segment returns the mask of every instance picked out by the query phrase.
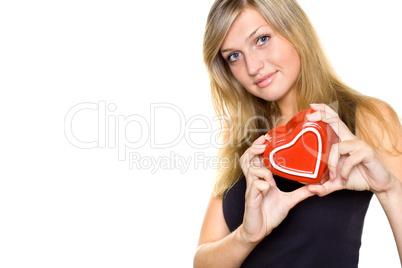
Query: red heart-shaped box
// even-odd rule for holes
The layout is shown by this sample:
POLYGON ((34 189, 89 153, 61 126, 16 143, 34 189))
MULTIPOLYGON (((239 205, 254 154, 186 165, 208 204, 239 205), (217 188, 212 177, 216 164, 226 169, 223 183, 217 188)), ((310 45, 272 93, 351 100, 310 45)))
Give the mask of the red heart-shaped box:
POLYGON ((274 174, 291 180, 308 183, 315 183, 320 182, 322 176, 327 168, 327 161, 332 144, 339 142, 338 137, 329 125, 321 121, 317 122, 311 122, 306 120, 306 115, 313 113, 315 110, 309 109, 297 114, 285 125, 273 129, 265 135, 267 146, 263 155, 264 163, 274 174))

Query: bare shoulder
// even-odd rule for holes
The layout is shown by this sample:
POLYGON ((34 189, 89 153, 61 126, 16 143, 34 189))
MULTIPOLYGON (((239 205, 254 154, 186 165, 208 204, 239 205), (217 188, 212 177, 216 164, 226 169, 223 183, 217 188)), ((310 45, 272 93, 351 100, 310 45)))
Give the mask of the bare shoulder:
POLYGON ((360 139, 364 140, 377 149, 384 149, 392 152, 395 149, 401 149, 397 143, 402 139, 402 129, 400 119, 396 112, 392 108, 389 104, 381 100, 369 97, 365 101, 358 105, 356 109, 356 134, 360 139))
MULTIPOLYGON (((358 121, 365 121, 365 123, 368 123, 379 118, 382 118, 387 121, 392 121, 398 116, 391 106, 387 103, 379 99, 371 97, 367 97, 365 100, 356 107, 356 116, 358 121)), ((398 121, 399 125, 401 123, 398 121)))
POLYGON ((365 141, 374 149, 385 165, 395 174, 402 179, 402 128, 400 119, 396 112, 387 103, 377 99, 369 98, 366 103, 364 103, 358 106, 356 112, 356 137, 365 141))

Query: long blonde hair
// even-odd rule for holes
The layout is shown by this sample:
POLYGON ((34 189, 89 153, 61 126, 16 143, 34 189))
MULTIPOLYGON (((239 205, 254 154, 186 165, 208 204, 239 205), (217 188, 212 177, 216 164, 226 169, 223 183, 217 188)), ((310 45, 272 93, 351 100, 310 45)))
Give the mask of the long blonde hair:
MULTIPOLYGON (((369 136, 369 130, 363 128, 355 120, 356 107, 359 107, 359 111, 373 115, 382 125, 378 126, 387 133, 395 133, 395 126, 399 124, 388 124, 380 115, 379 108, 372 105, 373 99, 361 94, 344 84, 336 74, 323 51, 320 41, 309 19, 296 0, 216 0, 211 9, 207 21, 204 37, 203 50, 204 62, 209 73, 213 106, 217 115, 226 117, 221 126, 223 134, 223 145, 220 149, 218 156, 222 163, 218 171, 218 176, 215 186, 215 195, 220 196, 240 178, 242 173, 238 162, 239 158, 255 139, 275 126, 275 121, 281 115, 275 102, 266 101, 250 94, 233 76, 226 62, 219 52, 221 46, 231 25, 245 7, 252 7, 259 11, 273 29, 294 45, 300 57, 301 67, 296 84, 297 107, 298 111, 309 108, 309 103, 317 103, 336 104, 336 109, 339 115, 352 131, 356 127, 367 142, 375 148, 380 146, 369 136)), ((393 120, 399 123, 398 117, 391 107, 387 106, 393 120)), ((398 152, 397 145, 397 140, 393 139, 393 149, 398 152)))

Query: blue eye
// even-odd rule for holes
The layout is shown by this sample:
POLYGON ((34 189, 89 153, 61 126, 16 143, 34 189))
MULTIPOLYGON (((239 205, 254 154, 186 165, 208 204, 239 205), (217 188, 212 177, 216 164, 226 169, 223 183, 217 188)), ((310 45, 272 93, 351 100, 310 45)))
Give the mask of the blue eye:
POLYGON ((257 39, 257 45, 262 45, 264 44, 269 40, 270 36, 266 35, 262 36, 257 39))
POLYGON ((236 52, 231 54, 227 57, 227 59, 229 62, 233 62, 235 61, 240 57, 240 53, 236 52))

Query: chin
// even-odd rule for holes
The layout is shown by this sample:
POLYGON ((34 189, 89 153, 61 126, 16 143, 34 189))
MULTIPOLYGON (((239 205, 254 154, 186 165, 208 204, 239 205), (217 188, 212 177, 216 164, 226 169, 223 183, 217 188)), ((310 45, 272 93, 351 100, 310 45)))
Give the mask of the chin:
POLYGON ((266 101, 273 102, 277 101, 283 98, 283 95, 272 95, 272 94, 268 96, 264 95, 258 97, 266 101))
POLYGON ((269 102, 277 101, 283 98, 289 92, 286 90, 274 88, 268 88, 253 88, 253 90, 246 90, 254 96, 269 102))

